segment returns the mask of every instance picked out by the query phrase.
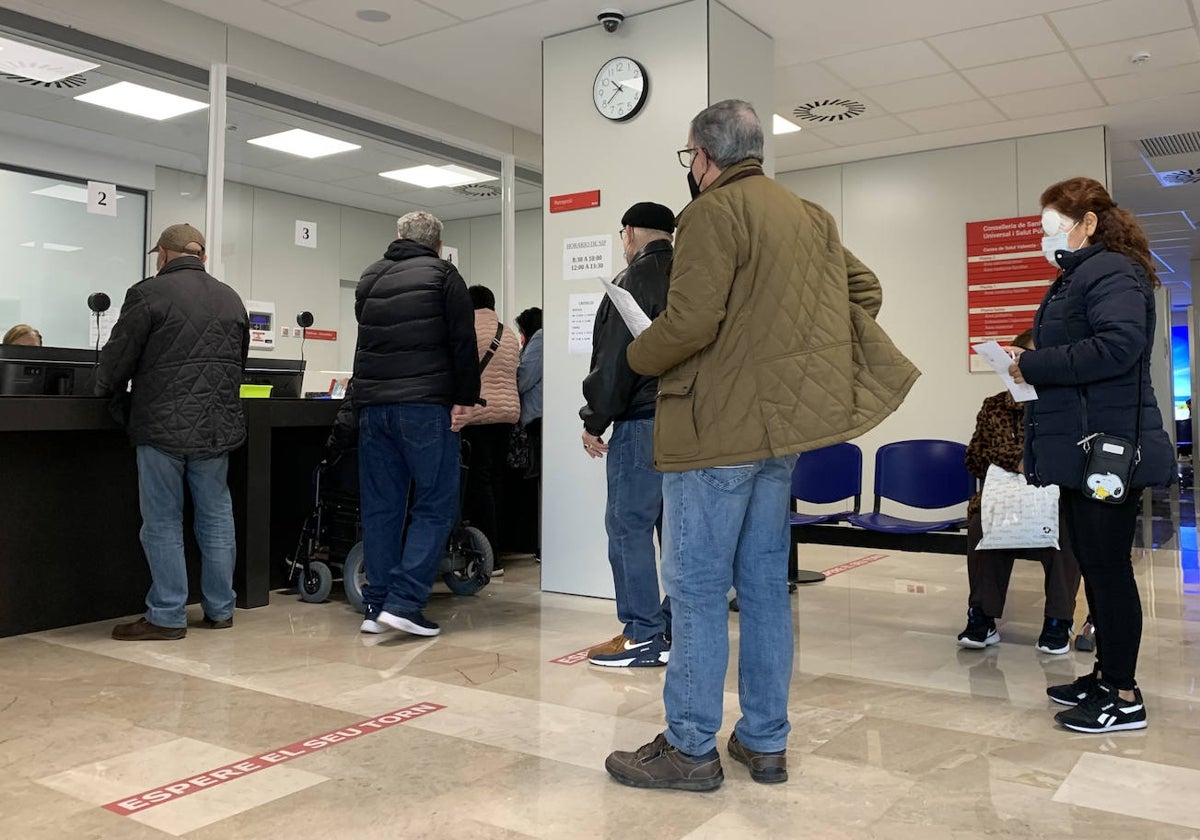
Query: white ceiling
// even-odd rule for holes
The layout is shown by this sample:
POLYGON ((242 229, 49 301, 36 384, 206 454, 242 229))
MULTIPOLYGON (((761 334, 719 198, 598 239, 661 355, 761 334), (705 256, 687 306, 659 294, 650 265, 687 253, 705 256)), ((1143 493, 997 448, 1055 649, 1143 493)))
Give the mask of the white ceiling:
MULTIPOLYGON (((421 164, 440 165, 453 162, 263 106, 231 99, 227 112, 226 180, 397 216, 414 210, 429 209, 445 220, 499 214, 500 199, 472 198, 445 188, 428 189, 380 177, 378 173, 421 164), (360 145, 360 149, 311 160, 248 144, 247 140, 291 129, 300 127, 360 145)), ((75 101, 73 96, 120 81, 129 81, 206 102, 207 91, 131 69, 101 62, 100 67, 72 80, 73 87, 32 86, 0 77, 0 113, 4 113, 3 133, 201 174, 207 167, 207 109, 158 122, 75 101)), ((541 187, 516 181, 516 209, 536 209, 541 203, 541 187)))
MULTIPOLYGON (((782 171, 1094 125, 1109 126, 1114 164, 1112 189, 1120 202, 1153 220, 1172 219, 1171 230, 1155 237, 1154 248, 1173 272, 1163 278, 1177 285, 1176 301, 1189 297, 1189 260, 1200 255, 1200 238, 1189 221, 1200 221, 1200 185, 1161 188, 1154 173, 1172 168, 1200 168, 1200 158, 1157 160, 1143 156, 1136 139, 1200 129, 1200 0, 1007 0, 998 3, 979 0, 843 0, 821 3, 774 0, 723 0, 727 6, 775 38, 776 111, 787 115, 798 105, 838 97, 866 104, 864 115, 839 124, 809 124, 803 132, 777 138, 777 170, 782 171), (1151 54, 1150 61, 1136 66, 1129 58, 1141 50, 1151 54)), ((634 15, 670 4, 655 0, 369 0, 167 0, 172 3, 540 133, 542 38, 595 24, 600 7, 615 4, 631 16, 624 27, 636 27, 634 15), (393 16, 385 23, 365 23, 355 15, 359 9, 384 10, 393 16)))

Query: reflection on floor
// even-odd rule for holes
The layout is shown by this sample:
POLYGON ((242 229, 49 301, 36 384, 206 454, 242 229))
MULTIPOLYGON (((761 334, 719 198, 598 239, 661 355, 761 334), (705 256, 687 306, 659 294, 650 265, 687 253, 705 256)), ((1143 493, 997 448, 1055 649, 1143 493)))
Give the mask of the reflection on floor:
MULTIPOLYGON (((359 636, 358 619, 341 600, 314 606, 277 592, 270 607, 237 613, 233 630, 192 629, 182 642, 114 643, 105 622, 0 641, 0 836, 15 838, 460 838, 954 838, 1195 838, 1200 835, 1200 703, 1200 595, 1194 519, 1172 534, 1152 520, 1148 533, 1162 548, 1136 551, 1135 564, 1147 615, 1139 676, 1150 712, 1150 729, 1099 738, 1056 729, 1044 688, 1090 667, 1090 654, 1047 656, 1033 650, 1041 624, 1041 566, 1018 563, 999 644, 984 651, 959 651, 953 639, 965 621, 965 559, 953 556, 893 553, 858 565, 866 549, 802 546, 802 567, 846 570, 796 594, 798 653, 792 693, 791 782, 774 788, 754 784, 742 767, 726 759, 726 783, 712 795, 638 791, 612 783, 601 767, 609 750, 640 746, 661 730, 661 670, 598 669, 569 656, 618 632, 611 601, 540 593, 538 565, 520 559, 476 598, 437 595, 427 612, 444 627, 439 639, 359 636)), ((726 736, 736 716, 735 665, 727 683, 726 736)), ((1161 507, 1175 524, 1179 505, 1161 507)))

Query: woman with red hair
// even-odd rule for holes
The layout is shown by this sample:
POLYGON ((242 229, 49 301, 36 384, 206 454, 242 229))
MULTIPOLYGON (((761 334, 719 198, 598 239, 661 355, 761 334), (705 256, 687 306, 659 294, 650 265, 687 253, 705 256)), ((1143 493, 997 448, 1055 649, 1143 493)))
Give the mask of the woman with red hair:
POLYGON ((1146 236, 1131 213, 1119 208, 1099 181, 1076 177, 1051 186, 1041 195, 1044 255, 1061 270, 1039 308, 1034 321, 1034 348, 1018 355, 1009 373, 1037 387, 1038 399, 1027 404, 1024 466, 1029 482, 1039 485, 1059 484, 1064 517, 1082 574, 1096 634, 1096 659, 1093 671, 1066 685, 1048 687, 1047 694, 1057 703, 1072 707, 1056 715, 1057 722, 1072 730, 1091 733, 1146 728, 1147 717, 1135 676, 1143 616, 1131 560, 1140 488, 1168 483, 1176 473, 1174 451, 1165 432, 1151 383, 1149 353, 1155 334, 1154 287, 1159 285, 1146 236), (1095 493, 1083 482, 1090 441, 1099 433, 1132 442, 1137 459, 1127 488, 1120 482, 1095 493))

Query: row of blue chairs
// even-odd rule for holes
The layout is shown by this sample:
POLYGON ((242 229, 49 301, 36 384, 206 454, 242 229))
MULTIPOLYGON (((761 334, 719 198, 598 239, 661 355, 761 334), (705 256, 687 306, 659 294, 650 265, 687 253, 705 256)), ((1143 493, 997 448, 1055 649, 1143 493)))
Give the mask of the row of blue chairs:
POLYGON ((930 533, 963 529, 967 522, 962 518, 912 519, 881 512, 881 500, 887 499, 909 507, 928 510, 942 510, 967 502, 978 489, 978 481, 965 468, 965 445, 953 441, 923 439, 894 442, 880 447, 875 454, 874 501, 872 512, 860 513, 862 486, 862 450, 854 443, 841 443, 801 454, 792 473, 792 500, 815 504, 830 504, 853 500, 853 508, 830 513, 791 513, 793 538, 797 529, 807 526, 845 522, 866 530, 894 535, 930 533))

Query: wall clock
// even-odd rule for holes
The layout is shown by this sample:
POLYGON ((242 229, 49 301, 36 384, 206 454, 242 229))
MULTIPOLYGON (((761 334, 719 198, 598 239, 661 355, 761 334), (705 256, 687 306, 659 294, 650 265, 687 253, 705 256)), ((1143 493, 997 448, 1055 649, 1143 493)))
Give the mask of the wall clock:
POLYGON ((614 57, 603 64, 596 76, 593 87, 593 100, 598 113, 607 119, 618 122, 627 121, 637 114, 645 103, 648 93, 648 77, 644 67, 634 59, 627 57, 614 57))

